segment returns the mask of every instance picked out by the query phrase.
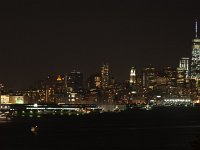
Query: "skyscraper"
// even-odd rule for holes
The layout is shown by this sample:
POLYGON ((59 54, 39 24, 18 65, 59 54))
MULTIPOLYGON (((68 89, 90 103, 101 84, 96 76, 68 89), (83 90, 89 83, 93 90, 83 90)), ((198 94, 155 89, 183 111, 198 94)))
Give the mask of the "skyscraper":
POLYGON ((75 71, 71 72, 67 77, 67 87, 69 91, 74 92, 78 92, 78 93, 83 91, 83 73, 75 71))
POLYGON ((196 19, 195 28, 195 37, 192 41, 193 45, 192 44, 192 49, 191 64, 191 78, 197 80, 197 82, 200 78, 200 40, 198 36, 198 24, 196 19))
POLYGON ((185 69, 186 77, 187 79, 189 76, 189 58, 184 58, 184 57, 180 59, 179 68, 183 69, 184 71, 185 69))
POLYGON ((90 76, 87 81, 87 85, 90 90, 93 89, 99 89, 101 86, 101 75, 99 74, 94 74, 90 76))
POLYGON ((130 80, 129 81, 130 85, 136 84, 136 69, 133 67, 132 66, 130 73, 130 80))
POLYGON ((186 77, 186 70, 184 68, 180 67, 181 68, 177 68, 177 78, 176 76, 177 81, 177 85, 184 84, 186 77))
POLYGON ((101 86, 103 89, 108 88, 109 84, 109 65, 107 64, 103 64, 103 66, 101 68, 101 86))
POLYGON ((143 87, 150 88, 148 89, 153 89, 156 83, 155 78, 156 80, 156 69, 150 65, 149 67, 145 67, 143 71, 143 80, 142 78, 143 87))

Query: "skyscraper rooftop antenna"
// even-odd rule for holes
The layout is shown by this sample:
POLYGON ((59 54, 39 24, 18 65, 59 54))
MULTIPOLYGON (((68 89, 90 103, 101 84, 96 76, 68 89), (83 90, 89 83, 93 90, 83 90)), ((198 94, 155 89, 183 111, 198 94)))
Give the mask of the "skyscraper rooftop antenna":
POLYGON ((198 20, 196 18, 195 25, 195 38, 198 38, 198 20))

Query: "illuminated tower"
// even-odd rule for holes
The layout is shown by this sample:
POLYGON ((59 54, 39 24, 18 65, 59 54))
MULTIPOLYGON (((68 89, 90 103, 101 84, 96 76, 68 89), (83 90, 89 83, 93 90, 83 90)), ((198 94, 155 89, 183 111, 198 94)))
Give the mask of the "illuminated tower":
POLYGON ((189 76, 189 58, 182 58, 180 59, 179 68, 183 68, 181 69, 185 70, 186 76, 187 79, 189 76))
POLYGON ((130 80, 129 81, 130 85, 136 84, 136 69, 133 67, 132 66, 130 73, 130 80))
POLYGON ((103 64, 103 66, 101 68, 101 86, 103 89, 108 88, 109 82, 109 65, 107 64, 103 64))
POLYGON ((197 21, 196 19, 195 26, 195 37, 192 41, 193 45, 192 44, 192 49, 191 64, 191 78, 196 80, 197 82, 200 78, 200 40, 198 36, 198 26, 197 21))

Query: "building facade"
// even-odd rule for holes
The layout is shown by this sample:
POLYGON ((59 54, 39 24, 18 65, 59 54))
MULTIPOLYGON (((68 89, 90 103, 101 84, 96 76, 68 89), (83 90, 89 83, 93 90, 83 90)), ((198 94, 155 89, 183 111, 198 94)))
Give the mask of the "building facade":
POLYGON ((130 80, 129 81, 130 85, 136 84, 136 69, 133 67, 132 66, 130 73, 130 80))
POLYGON ((103 64, 103 66, 101 68, 101 85, 102 89, 104 89, 108 88, 109 84, 109 65, 107 64, 103 64))
POLYGON ((183 68, 181 69, 185 70, 186 76, 186 78, 189 78, 189 58, 186 58, 184 57, 180 59, 179 68, 183 68))
POLYGON ((196 20, 196 24, 195 28, 196 26, 195 30, 196 28, 195 33, 195 37, 192 41, 192 49, 191 64, 191 78, 194 79, 198 81, 200 78, 200 40, 198 36, 197 27, 198 29, 197 25, 197 21, 196 20))

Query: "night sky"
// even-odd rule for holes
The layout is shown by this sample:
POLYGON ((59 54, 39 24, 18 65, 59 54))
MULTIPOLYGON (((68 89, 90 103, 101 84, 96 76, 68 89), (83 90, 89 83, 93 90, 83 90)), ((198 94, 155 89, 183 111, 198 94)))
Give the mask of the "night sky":
POLYGON ((0 2, 0 75, 0 81, 12 88, 25 88, 32 84, 34 80, 42 79, 51 74, 67 73, 75 69, 83 72, 85 76, 100 71, 100 67, 103 62, 109 62, 112 75, 121 80, 128 79, 129 71, 132 65, 138 68, 151 64, 158 67, 169 66, 177 67, 180 57, 185 56, 189 57, 191 52, 191 41, 194 36, 194 22, 196 18, 200 18, 200 2, 189 0, 185 2, 181 0, 115 0, 111 1, 107 0, 93 0, 89 1, 79 0, 74 0, 70 1, 66 0, 61 1, 57 0, 52 1, 44 0, 15 0, 0 2))

